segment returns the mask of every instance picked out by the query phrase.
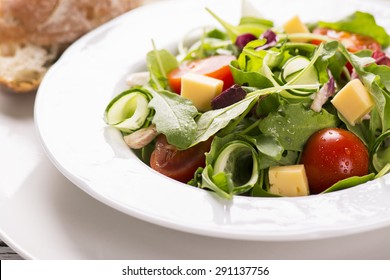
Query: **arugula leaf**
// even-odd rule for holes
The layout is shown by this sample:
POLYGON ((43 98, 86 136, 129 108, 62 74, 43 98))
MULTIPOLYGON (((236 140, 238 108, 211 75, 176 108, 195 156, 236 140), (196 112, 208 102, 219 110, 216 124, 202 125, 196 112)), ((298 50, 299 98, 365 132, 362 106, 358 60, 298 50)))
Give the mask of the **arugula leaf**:
POLYGON ((315 132, 323 128, 332 127, 337 127, 339 122, 337 117, 329 113, 324 108, 318 113, 306 108, 303 104, 286 104, 279 107, 278 111, 270 113, 258 126, 263 134, 275 137, 286 150, 301 151, 308 138, 315 132))
POLYGON ((259 152, 276 160, 280 160, 284 151, 284 149, 277 140, 273 137, 261 134, 253 138, 254 142, 259 152))
POLYGON ((240 69, 247 72, 255 72, 259 71, 262 67, 264 58, 267 54, 267 51, 263 50, 257 50, 258 47, 263 46, 266 42, 265 38, 261 40, 254 40, 249 42, 243 49, 241 53, 238 58, 238 65, 239 69, 240 69))
POLYGON ((259 117, 263 117, 267 116, 270 112, 275 111, 276 111, 279 106, 284 102, 281 98, 280 94, 275 93, 277 94, 273 94, 265 96, 259 100, 258 104, 256 106, 255 115, 259 117))
POLYGON ((155 114, 153 118, 152 123, 156 125, 156 128, 159 133, 163 133, 167 138, 168 142, 180 149, 185 149, 189 147, 194 140, 197 126, 194 117, 199 113, 191 101, 177 94, 164 90, 158 92, 149 87, 148 90, 153 97, 149 104, 155 111, 155 114))
POLYGON ((279 142, 278 140, 271 136, 261 134, 257 136, 253 136, 253 141, 258 151, 259 157, 259 168, 264 169, 268 168, 272 166, 281 165, 292 165, 296 163, 298 155, 298 153, 294 151, 289 151, 285 150, 283 146, 279 142))
POLYGON ((367 83, 371 84, 370 88, 376 102, 376 105, 380 114, 382 121, 382 130, 385 131, 390 129, 390 69, 388 66, 372 64, 373 65, 368 66, 365 70, 377 76, 375 77, 368 74, 364 74, 363 76, 367 83))
POLYGON ((319 27, 330 28, 339 31, 345 31, 359 34, 367 36, 374 38, 384 47, 390 46, 390 37, 385 30, 385 29, 377 24, 374 17, 370 14, 365 12, 357 11, 344 19, 336 22, 328 22, 320 21, 318 24, 319 27))
POLYGON ((375 170, 379 172, 381 170, 387 165, 390 163, 390 147, 386 147, 379 150, 374 154, 373 159, 373 165, 375 169, 375 170))
POLYGON ((388 90, 386 91, 390 91, 390 67, 383 65, 372 64, 365 68, 365 70, 379 76, 381 78, 381 82, 383 86, 388 90))
POLYGON ((349 131, 353 133, 368 147, 369 147, 372 142, 373 135, 372 134, 369 129, 369 126, 368 121, 364 121, 360 123, 354 125, 354 126, 349 123, 339 112, 338 115, 340 119, 346 126, 349 131))
POLYGON ((386 131, 385 131, 374 140, 370 147, 370 154, 373 154, 373 158, 372 163, 375 170, 379 172, 385 165, 390 163, 390 146, 388 142, 390 141, 390 129, 386 131))
POLYGON ((215 110, 208 111, 201 115, 197 122, 197 129, 195 139, 193 145, 194 145, 200 142, 205 141, 215 134, 220 130, 225 127, 234 119, 238 117, 247 110, 247 108, 256 102, 258 96, 254 96, 248 97, 242 100, 227 107, 215 110))
POLYGON ((205 9, 224 27, 226 31, 232 42, 235 42, 236 38, 240 35, 246 33, 250 33, 258 37, 269 28, 273 27, 273 21, 258 19, 251 17, 242 18, 240 24, 236 26, 229 23, 218 16, 208 8, 205 9))
POLYGON ((209 32, 204 32, 199 41, 198 41, 193 44, 186 49, 184 39, 179 46, 180 52, 180 60, 183 61, 196 59, 200 59, 215 55, 222 54, 231 54, 235 56, 238 55, 238 50, 236 46, 232 43, 226 34, 218 30, 215 29, 209 32))
POLYGON ((375 174, 374 173, 370 173, 370 174, 363 176, 355 176, 344 179, 339 181, 327 189, 322 192, 323 193, 327 193, 341 190, 349 188, 365 183, 374 179, 375 178, 375 174))
MULTIPOLYGON (((323 48, 321 49, 317 59, 314 63, 316 69, 318 73, 319 81, 321 84, 325 84, 329 79, 329 76, 327 71, 330 62, 334 61, 333 59, 335 56, 338 49, 339 43, 336 41, 332 41, 323 44, 323 48)), ((339 69, 338 70, 334 69, 335 72, 341 72, 344 65, 339 64, 339 69)), ((335 64, 332 65, 335 66, 335 64)))
POLYGON ((275 160, 277 159, 271 157, 264 154, 259 154, 259 159, 260 165, 259 163, 259 168, 263 169, 268 168, 272 166, 289 165, 293 165, 297 163, 299 152, 295 151, 287 151, 287 150, 281 155, 283 156, 279 159, 281 160, 275 160))
POLYGON ((235 82, 240 85, 244 85, 252 87, 263 88, 271 87, 272 83, 264 76, 258 72, 249 72, 239 69, 238 62, 239 61, 235 60, 231 62, 230 67, 231 72, 233 76, 235 82))
POLYGON ((177 68, 179 64, 175 56, 165 49, 161 50, 157 50, 155 49, 147 53, 147 67, 150 73, 151 79, 150 83, 152 87, 156 90, 169 89, 169 85, 167 77, 167 74, 171 71, 177 68))

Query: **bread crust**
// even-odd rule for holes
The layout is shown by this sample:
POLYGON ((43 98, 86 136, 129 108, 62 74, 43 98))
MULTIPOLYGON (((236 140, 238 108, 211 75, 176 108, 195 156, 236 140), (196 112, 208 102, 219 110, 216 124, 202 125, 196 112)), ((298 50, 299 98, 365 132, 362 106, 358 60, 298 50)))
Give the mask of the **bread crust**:
POLYGON ((0 42, 32 43, 39 45, 43 45, 64 44, 72 42, 83 34, 109 20, 137 6, 139 0, 0 0, 0 42))
MULTIPOLYGON (((4 57, 10 58, 13 54, 3 50, 12 49, 16 44, 20 49, 27 45, 32 45, 51 50, 57 49, 56 57, 60 55, 61 51, 78 38, 92 29, 127 11, 140 5, 142 0, 0 0, 0 65, 4 57)), ((27 92, 35 90, 39 85, 44 73, 34 79, 24 80, 10 78, 0 74, 0 84, 16 92, 27 92)), ((48 69, 54 61, 53 57, 48 57, 47 64, 48 69)))

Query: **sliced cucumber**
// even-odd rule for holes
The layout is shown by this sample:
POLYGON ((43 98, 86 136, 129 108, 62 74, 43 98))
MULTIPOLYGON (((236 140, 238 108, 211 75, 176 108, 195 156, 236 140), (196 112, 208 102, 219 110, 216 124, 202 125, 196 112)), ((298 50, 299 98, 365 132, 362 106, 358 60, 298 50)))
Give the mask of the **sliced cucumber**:
POLYGON ((303 56, 294 56, 287 61, 283 67, 281 74, 281 77, 284 82, 288 82, 292 77, 293 76, 300 72, 306 67, 310 64, 310 60, 307 58, 303 56))
POLYGON ((117 128, 121 131, 126 133, 130 133, 135 131, 143 127, 148 120, 148 117, 150 113, 150 110, 148 106, 150 99, 147 93, 138 89, 131 89, 123 92, 117 96, 110 102, 106 108, 105 113, 105 119, 106 123, 112 126, 117 128))
MULTIPOLYGON (((311 85, 319 83, 318 77, 318 73, 315 67, 311 63, 309 59, 303 56, 295 56, 287 61, 284 66, 281 73, 281 79, 284 83, 292 85, 311 85)), ((311 94, 317 90, 307 89, 302 88, 302 89, 293 90, 289 90, 290 94, 297 95, 306 96, 311 94)))
POLYGON ((240 187, 249 185, 252 186, 257 182, 259 174, 257 157, 252 147, 246 143, 238 141, 233 141, 227 145, 221 152, 215 162, 213 167, 214 169, 214 174, 217 174, 223 172, 226 174, 231 174, 233 181, 235 187, 240 187))

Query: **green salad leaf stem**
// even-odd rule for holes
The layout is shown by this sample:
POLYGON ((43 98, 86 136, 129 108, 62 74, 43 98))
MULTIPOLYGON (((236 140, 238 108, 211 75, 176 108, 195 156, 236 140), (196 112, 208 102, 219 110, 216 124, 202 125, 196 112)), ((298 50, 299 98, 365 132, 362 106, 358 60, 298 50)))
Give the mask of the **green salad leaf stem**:
POLYGON ((175 56, 168 51, 164 49, 158 51, 155 47, 152 51, 148 52, 146 57, 147 65, 151 78, 150 85, 156 90, 162 90, 164 89, 169 90, 169 85, 167 77, 167 74, 171 71, 177 68, 179 64, 175 56))
POLYGON ((235 42, 236 38, 241 34, 250 33, 258 37, 269 28, 273 27, 273 22, 268 20, 263 20, 255 19, 251 17, 247 17, 246 19, 241 19, 241 22, 236 26, 229 23, 221 18, 208 8, 205 9, 225 28, 225 29, 232 42, 235 42))

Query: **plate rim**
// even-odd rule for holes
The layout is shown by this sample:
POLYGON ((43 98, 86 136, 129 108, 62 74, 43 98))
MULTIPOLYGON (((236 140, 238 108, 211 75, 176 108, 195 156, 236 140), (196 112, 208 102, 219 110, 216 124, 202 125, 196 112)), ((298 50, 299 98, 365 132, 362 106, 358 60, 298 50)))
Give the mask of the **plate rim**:
MULTIPOLYGON (((42 94, 41 86, 38 90, 34 111, 34 118, 40 141, 46 153, 57 168, 73 183, 94 198, 120 211, 140 219, 162 226, 182 231, 208 236, 242 240, 277 241, 306 240, 348 235, 363 232, 380 228, 390 225, 390 219, 375 224, 368 227, 357 226, 356 228, 340 229, 307 231, 303 237, 301 233, 292 233, 294 234, 275 236, 263 235, 259 236, 258 233, 248 234, 244 235, 239 232, 227 233, 222 229, 214 229, 211 231, 207 229, 185 225, 173 221, 169 219, 158 218, 130 209, 124 205, 118 204, 117 202, 106 197, 101 197, 101 194, 97 192, 83 181, 76 177, 59 161, 47 145, 39 125, 39 114, 38 110, 42 94)), ((105 24, 82 37, 76 43, 70 47, 50 70, 43 80, 43 85, 50 77, 51 73, 54 73, 58 67, 61 67, 61 63, 72 57, 74 51, 88 40, 97 36, 102 32, 114 27, 122 22, 124 18, 130 17, 133 13, 147 11, 151 7, 157 5, 171 5, 168 3, 175 3, 179 0, 169 0, 158 3, 153 3, 133 10, 105 24)), ((203 192, 205 190, 198 190, 203 192)), ((378 3, 383 1, 379 0, 378 3)))

